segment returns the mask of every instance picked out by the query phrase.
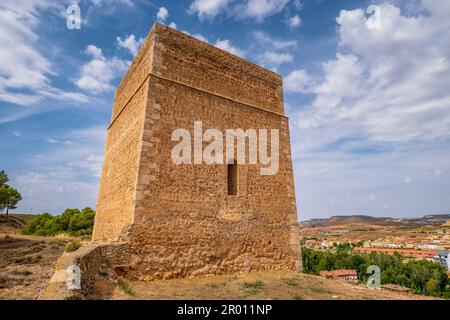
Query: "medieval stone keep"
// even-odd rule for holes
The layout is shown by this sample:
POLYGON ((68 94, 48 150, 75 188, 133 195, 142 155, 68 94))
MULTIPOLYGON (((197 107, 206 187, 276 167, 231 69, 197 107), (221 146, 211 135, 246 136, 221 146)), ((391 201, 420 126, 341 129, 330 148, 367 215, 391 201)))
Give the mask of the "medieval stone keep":
POLYGON ((108 130, 93 238, 95 242, 119 244, 121 261, 129 277, 144 280, 190 277, 205 275, 280 269, 301 270, 301 261, 293 177, 288 119, 285 115, 281 76, 161 24, 155 24, 116 92, 112 120, 108 130), (177 143, 171 140, 173 131, 182 127, 193 131, 195 121, 202 121, 204 129, 215 128, 224 132, 228 129, 279 129, 279 173, 272 175, 261 175, 261 164, 174 164, 171 158, 171 151, 177 143))

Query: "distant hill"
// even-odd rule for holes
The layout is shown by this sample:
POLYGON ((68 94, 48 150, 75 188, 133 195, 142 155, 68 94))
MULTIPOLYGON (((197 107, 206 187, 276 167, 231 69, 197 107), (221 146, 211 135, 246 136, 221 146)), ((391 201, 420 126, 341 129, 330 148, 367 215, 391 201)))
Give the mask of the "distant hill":
POLYGON ((438 226, 446 224, 450 218, 450 214, 445 214, 443 215, 427 215, 421 218, 399 218, 379 217, 375 217, 363 215, 335 216, 333 216, 328 219, 313 219, 301 222, 300 227, 323 227, 346 226, 364 225, 375 226, 425 226, 427 225, 438 226))
POLYGON ((26 226, 27 222, 23 219, 19 217, 12 215, 7 216, 2 214, 1 216, 0 214, 0 232, 3 233, 8 233, 20 231, 22 229, 26 226))
POLYGON ((27 223, 36 215, 32 214, 28 214, 16 213, 12 213, 8 215, 14 217, 21 219, 27 223))

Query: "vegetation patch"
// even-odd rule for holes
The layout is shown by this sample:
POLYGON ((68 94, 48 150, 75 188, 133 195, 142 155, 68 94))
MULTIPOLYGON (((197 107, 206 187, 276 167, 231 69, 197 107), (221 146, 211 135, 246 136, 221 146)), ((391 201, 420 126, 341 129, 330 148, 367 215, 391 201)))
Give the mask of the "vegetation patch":
POLYGON ((299 286, 298 281, 298 279, 294 278, 285 278, 281 280, 284 281, 282 282, 289 286, 293 287, 297 287, 299 286))
POLYGON ((35 256, 30 256, 20 257, 14 258, 10 260, 13 263, 21 265, 31 265, 39 263, 42 259, 43 257, 40 255, 33 255, 35 256))
POLYGON ((315 293, 326 294, 331 294, 332 292, 330 290, 319 287, 315 287, 311 286, 310 289, 312 291, 315 293))
POLYGON ((20 232, 24 235, 45 236, 55 236, 59 234, 65 234, 76 237, 88 236, 92 235, 95 214, 94 210, 88 207, 81 210, 77 209, 68 209, 58 216, 54 216, 49 213, 45 213, 34 216, 25 228, 20 232))
POLYGON ((259 293, 265 286, 264 282, 263 282, 259 280, 258 281, 252 282, 246 282, 243 284, 243 288, 247 291, 247 293, 251 295, 255 295, 259 293))
POLYGON ((125 293, 129 295, 134 295, 133 291, 132 290, 127 281, 123 279, 119 279, 118 281, 118 285, 121 290, 125 293))
POLYGON ((66 252, 73 252, 77 250, 82 246, 79 240, 76 240, 69 242, 66 247, 66 252))

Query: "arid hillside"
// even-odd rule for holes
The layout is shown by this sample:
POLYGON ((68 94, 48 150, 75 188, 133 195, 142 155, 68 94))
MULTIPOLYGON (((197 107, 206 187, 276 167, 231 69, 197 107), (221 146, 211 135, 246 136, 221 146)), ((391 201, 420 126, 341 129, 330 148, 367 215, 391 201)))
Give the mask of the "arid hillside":
POLYGON ((419 218, 397 218, 399 219, 384 217, 375 217, 363 215, 333 216, 327 219, 314 219, 300 222, 300 227, 330 227, 334 228, 345 227, 380 227, 405 227, 434 226, 439 226, 447 223, 448 219, 450 219, 450 215, 429 215, 419 218))

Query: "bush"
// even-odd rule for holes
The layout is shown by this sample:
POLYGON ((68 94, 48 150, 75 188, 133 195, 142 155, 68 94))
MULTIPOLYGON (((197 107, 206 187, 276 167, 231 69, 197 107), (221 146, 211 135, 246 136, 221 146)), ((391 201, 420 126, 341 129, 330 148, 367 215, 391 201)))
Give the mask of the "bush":
POLYGON ((76 240, 69 242, 66 247, 66 252, 73 252, 77 250, 81 247, 81 245, 80 241, 76 240))
POLYGON ((72 236, 78 237, 85 236, 89 236, 92 234, 95 214, 95 211, 90 208, 85 208, 80 211, 79 209, 67 209, 59 216, 53 216, 49 213, 45 213, 34 216, 25 228, 20 232, 24 235, 47 236, 54 236, 61 233, 66 233, 72 236))

